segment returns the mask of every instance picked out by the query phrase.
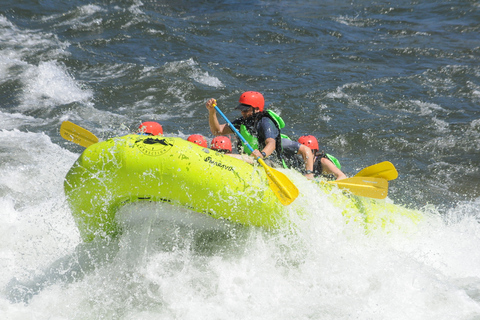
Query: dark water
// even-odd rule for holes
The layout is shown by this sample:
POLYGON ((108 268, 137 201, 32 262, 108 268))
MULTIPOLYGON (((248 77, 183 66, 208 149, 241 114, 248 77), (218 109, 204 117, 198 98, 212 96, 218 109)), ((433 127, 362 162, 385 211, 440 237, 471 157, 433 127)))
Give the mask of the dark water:
MULTIPOLYGON (((433 205, 441 215, 478 218, 480 191, 480 6, 479 1, 144 1, 2 1, 0 8, 0 112, 1 169, 0 194, 13 208, 39 208, 43 188, 35 185, 40 195, 31 197, 21 188, 22 181, 43 181, 46 197, 62 192, 62 177, 83 148, 61 139, 58 131, 62 121, 69 120, 86 128, 102 139, 133 132, 141 121, 153 119, 162 122, 166 134, 184 137, 198 132, 210 138, 205 101, 213 96, 231 120, 239 115, 233 109, 242 91, 253 90, 263 92, 268 107, 280 114, 287 124, 284 132, 293 138, 306 134, 316 135, 324 149, 338 158, 347 174, 353 175, 364 167, 387 160, 395 164, 400 176, 390 183, 389 197, 396 202, 414 208, 433 205), (24 155, 37 147, 39 155, 24 155)), ((331 316, 303 315, 308 318, 351 318, 343 313, 338 316, 330 308, 331 316)), ((10 219, 16 220, 17 212, 8 210, 10 219)), ((397 319, 404 318, 387 307, 397 319)))

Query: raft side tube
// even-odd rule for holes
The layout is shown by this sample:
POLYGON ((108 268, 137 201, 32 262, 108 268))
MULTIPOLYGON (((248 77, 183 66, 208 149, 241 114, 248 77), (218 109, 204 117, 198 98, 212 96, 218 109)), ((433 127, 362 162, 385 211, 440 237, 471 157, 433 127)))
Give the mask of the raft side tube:
POLYGON ((85 150, 66 175, 64 186, 67 199, 83 240, 90 241, 96 236, 105 237, 119 232, 114 220, 116 211, 127 202, 150 201, 167 202, 175 206, 181 206, 217 219, 224 219, 241 224, 271 228, 285 222, 284 209, 269 186, 264 170, 237 159, 197 145, 179 138, 171 138, 135 135, 127 135, 95 144, 85 150))

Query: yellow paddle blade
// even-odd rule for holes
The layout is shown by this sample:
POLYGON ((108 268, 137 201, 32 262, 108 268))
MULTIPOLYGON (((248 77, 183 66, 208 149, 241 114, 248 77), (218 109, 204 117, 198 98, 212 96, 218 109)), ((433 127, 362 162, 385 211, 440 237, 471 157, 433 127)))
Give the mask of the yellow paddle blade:
POLYGON ((367 167, 363 169, 354 176, 357 177, 367 177, 382 178, 388 181, 396 179, 398 177, 398 173, 395 167, 390 161, 385 161, 380 163, 367 167))
POLYGON ((64 121, 60 128, 60 133, 63 138, 69 141, 73 142, 82 146, 87 147, 99 141, 97 137, 93 134, 87 130, 69 121, 64 121))
POLYGON ((388 181, 382 178, 366 177, 354 177, 335 181, 328 181, 332 184, 336 184, 339 188, 346 189, 356 195, 360 196, 373 198, 378 199, 383 199, 387 197, 388 191, 388 181))
POLYGON ((270 167, 260 158, 256 159, 263 167, 267 175, 270 187, 280 201, 284 205, 288 205, 292 202, 298 197, 299 193, 298 189, 291 181, 287 176, 280 172, 270 167))

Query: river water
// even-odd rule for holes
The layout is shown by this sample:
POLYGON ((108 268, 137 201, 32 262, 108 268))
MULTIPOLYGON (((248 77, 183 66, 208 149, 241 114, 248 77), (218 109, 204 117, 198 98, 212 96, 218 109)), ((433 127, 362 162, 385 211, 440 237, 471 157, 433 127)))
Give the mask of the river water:
MULTIPOLYGON (((480 319, 480 3, 476 1, 192 1, 23 1, 3 0, 0 11, 0 319, 480 319), (186 137, 197 132, 211 139, 205 102, 212 97, 231 120, 240 115, 233 109, 241 92, 250 90, 263 92, 267 107, 281 115, 287 124, 283 132, 295 139, 304 134, 315 134, 322 148, 340 159, 343 171, 350 176, 367 166, 387 160, 395 164, 400 176, 389 184, 389 202, 424 212, 425 218, 421 223, 367 233, 348 223, 325 195, 311 189, 308 181, 294 180, 303 194, 303 206, 313 217, 295 234, 231 226, 225 231, 204 232, 193 229, 166 226, 154 221, 137 224, 115 244, 83 245, 63 194, 63 178, 84 148, 60 138, 59 127, 67 119, 95 133, 101 140, 135 131, 141 121, 156 120, 162 123, 166 136, 186 137), (50 284, 19 302, 10 292, 12 281, 42 281, 48 278, 50 284), (59 275, 60 265, 73 266, 69 275, 59 275)), ((147 208, 124 208, 131 214, 177 214, 178 208, 163 207, 147 208)))

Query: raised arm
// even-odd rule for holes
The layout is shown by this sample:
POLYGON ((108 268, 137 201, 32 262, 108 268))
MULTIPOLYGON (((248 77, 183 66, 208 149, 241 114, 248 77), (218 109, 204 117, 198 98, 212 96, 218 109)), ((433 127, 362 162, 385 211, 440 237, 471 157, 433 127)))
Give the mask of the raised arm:
POLYGON ((216 100, 212 98, 206 102, 206 107, 209 112, 209 123, 210 129, 212 134, 216 136, 220 135, 224 135, 233 133, 233 131, 225 124, 219 124, 216 113, 215 108, 216 100))

